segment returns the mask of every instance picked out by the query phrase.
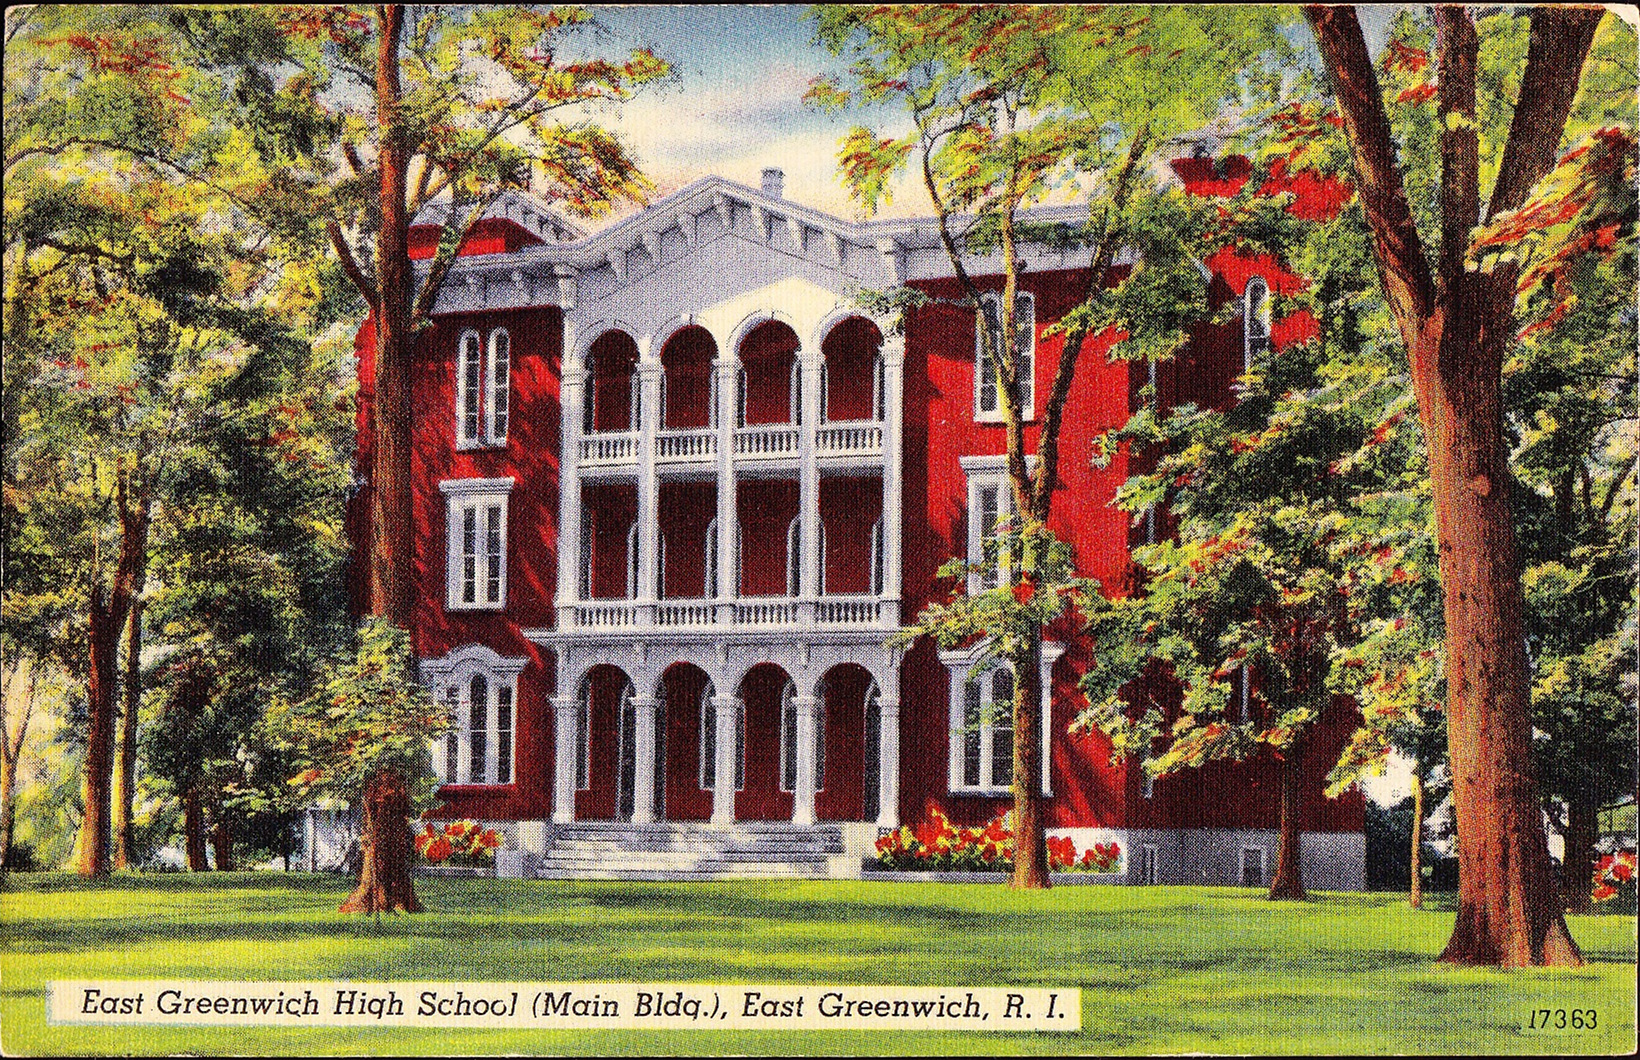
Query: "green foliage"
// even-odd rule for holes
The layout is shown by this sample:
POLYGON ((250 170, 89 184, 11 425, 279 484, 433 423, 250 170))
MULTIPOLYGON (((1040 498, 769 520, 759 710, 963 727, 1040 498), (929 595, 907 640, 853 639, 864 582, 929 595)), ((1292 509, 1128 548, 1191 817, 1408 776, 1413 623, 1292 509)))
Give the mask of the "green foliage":
POLYGON ((382 771, 396 771, 410 784, 413 797, 425 803, 435 787, 429 754, 429 742, 446 730, 450 721, 417 678, 415 655, 407 633, 382 619, 368 619, 359 627, 355 653, 324 662, 309 695, 301 699, 277 698, 269 707, 260 729, 266 742, 287 751, 297 770, 287 781, 295 798, 331 797, 357 804, 371 778, 382 771))

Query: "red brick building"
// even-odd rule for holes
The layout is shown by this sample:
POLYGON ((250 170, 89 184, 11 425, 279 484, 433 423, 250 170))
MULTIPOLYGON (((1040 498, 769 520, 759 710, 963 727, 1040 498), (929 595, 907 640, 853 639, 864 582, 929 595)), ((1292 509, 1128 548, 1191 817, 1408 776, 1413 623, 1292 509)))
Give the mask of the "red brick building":
MULTIPOLYGON (((826 872, 855 871, 882 827, 923 821, 935 807, 959 823, 981 823, 1010 806, 1011 732, 986 707, 1012 697, 1006 669, 969 677, 970 657, 921 641, 905 652, 884 645, 905 620, 948 591, 935 572, 952 555, 974 555, 1008 499, 994 374, 977 365, 973 314, 937 303, 911 312, 902 333, 858 307, 854 292, 904 283, 951 295, 950 266, 929 221, 847 222, 783 199, 779 171, 767 171, 762 190, 707 178, 588 238, 520 199, 503 202, 472 236, 446 282, 415 362, 418 649, 427 682, 458 723, 434 753, 447 815, 502 824, 519 856, 501 859, 513 871, 549 871, 574 843, 615 836, 633 858, 649 844, 683 857, 692 842, 764 821, 826 839, 826 872)), ((1225 765, 1146 783, 1135 765, 1112 767, 1102 738, 1069 735, 1087 644, 1068 637, 1043 651, 1046 814, 1053 833, 1122 844, 1128 882, 1266 882, 1274 864, 1278 787, 1273 770, 1225 765)), ((1109 362, 1096 347, 1084 356, 1065 416, 1054 530, 1073 543, 1086 574, 1116 585, 1144 532, 1110 504, 1129 471, 1122 457, 1096 468, 1091 440, 1125 421, 1148 377, 1146 367, 1109 362)), ((1156 368, 1161 401, 1227 402, 1249 344, 1269 340, 1268 293, 1278 277, 1229 258, 1213 265, 1214 298, 1251 307, 1238 320, 1198 327, 1187 355, 1156 368)), ((1018 310, 1031 329, 1034 383, 1024 401, 1033 438, 1060 341, 1043 330, 1075 304, 1081 281, 1073 254, 1027 246, 1018 310)), ((1355 793, 1311 808, 1303 824, 1313 886, 1360 887, 1363 804, 1355 793)), ((359 332, 362 466, 368 467, 372 329, 359 332)))

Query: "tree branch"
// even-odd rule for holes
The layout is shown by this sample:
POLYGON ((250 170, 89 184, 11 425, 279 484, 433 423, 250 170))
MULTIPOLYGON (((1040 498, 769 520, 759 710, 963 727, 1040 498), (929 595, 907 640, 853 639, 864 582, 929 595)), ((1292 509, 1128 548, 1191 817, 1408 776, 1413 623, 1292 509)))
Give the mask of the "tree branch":
POLYGON ((1578 88, 1583 64, 1604 10, 1600 8, 1539 7, 1532 10, 1527 61, 1499 172, 1485 216, 1487 222, 1524 204, 1533 186, 1553 168, 1565 124, 1578 88))
POLYGON ((1427 320, 1436 302, 1430 267, 1413 219, 1398 165, 1394 143, 1375 70, 1353 7, 1305 6, 1305 14, 1316 37, 1344 122, 1356 173, 1358 190, 1374 236, 1374 250, 1388 297, 1398 321, 1427 320))
POLYGON ((326 232, 346 274, 360 292, 373 312, 379 312, 380 294, 376 287, 365 274, 356 259, 339 223, 332 218, 326 221, 326 232))

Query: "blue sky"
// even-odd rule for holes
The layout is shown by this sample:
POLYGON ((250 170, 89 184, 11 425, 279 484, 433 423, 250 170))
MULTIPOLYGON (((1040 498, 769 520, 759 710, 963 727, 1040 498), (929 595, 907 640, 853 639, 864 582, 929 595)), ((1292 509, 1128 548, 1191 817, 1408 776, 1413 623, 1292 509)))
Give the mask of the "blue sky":
MULTIPOLYGON (((837 143, 851 125, 904 121, 892 112, 825 114, 804 106, 800 99, 814 76, 845 70, 845 64, 813 41, 805 5, 590 5, 603 29, 596 46, 605 54, 646 43, 674 64, 674 79, 599 117, 623 135, 663 195, 712 173, 756 187, 765 165, 783 168, 787 198, 846 217, 861 216, 835 176, 837 143)), ((905 177, 894 185, 892 198, 879 216, 927 216, 933 211, 920 185, 905 177)), ((1396 6, 1362 7, 1370 47, 1377 51, 1396 6)), ((1308 32, 1295 27, 1295 39, 1308 41, 1308 32)))

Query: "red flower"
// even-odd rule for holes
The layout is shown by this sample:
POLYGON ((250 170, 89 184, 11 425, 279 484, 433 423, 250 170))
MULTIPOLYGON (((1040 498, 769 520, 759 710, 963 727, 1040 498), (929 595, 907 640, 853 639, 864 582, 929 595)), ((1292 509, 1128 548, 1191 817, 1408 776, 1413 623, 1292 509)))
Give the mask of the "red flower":
POLYGON ((431 840, 423 854, 429 862, 438 863, 450 857, 454 852, 452 844, 443 835, 431 840))
POLYGON ((1012 593, 1017 603, 1022 606, 1028 605, 1034 597, 1036 590, 1036 583, 1028 577, 1024 577, 1012 587, 1012 593))

